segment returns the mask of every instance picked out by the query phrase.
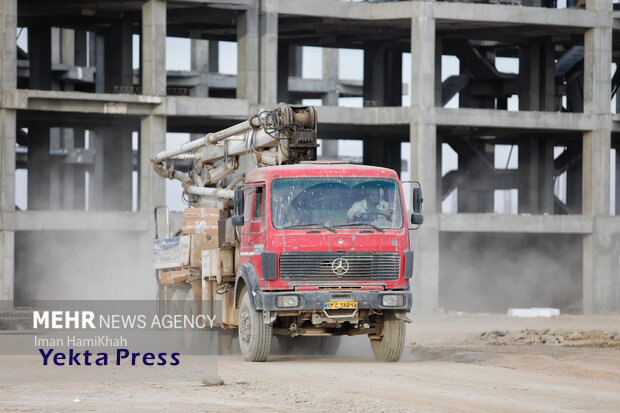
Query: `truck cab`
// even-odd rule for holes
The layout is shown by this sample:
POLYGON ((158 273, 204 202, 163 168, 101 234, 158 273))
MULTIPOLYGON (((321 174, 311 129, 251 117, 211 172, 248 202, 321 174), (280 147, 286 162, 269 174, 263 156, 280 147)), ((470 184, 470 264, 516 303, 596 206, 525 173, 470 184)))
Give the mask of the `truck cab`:
POLYGON ((413 272, 413 251, 409 250, 409 231, 402 186, 395 171, 384 168, 356 165, 340 162, 304 162, 300 164, 259 168, 251 172, 235 198, 237 216, 233 218, 240 239, 238 268, 235 286, 235 296, 239 313, 239 339, 242 352, 251 359, 257 359, 256 352, 267 343, 254 343, 253 336, 277 336, 282 348, 299 336, 327 337, 322 341, 338 341, 328 336, 368 334, 377 359, 389 361, 400 357, 404 343, 404 315, 412 308, 412 296, 409 283, 413 272), (253 313, 260 313, 260 323, 252 325, 253 313))

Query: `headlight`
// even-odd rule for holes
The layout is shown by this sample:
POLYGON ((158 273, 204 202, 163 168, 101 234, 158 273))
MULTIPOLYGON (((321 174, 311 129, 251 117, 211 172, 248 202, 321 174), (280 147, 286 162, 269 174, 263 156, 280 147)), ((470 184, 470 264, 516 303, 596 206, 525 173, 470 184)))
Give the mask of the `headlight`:
POLYGON ((385 294, 387 295, 382 295, 382 306, 387 307, 394 307, 403 306, 403 295, 395 295, 385 294))
POLYGON ((283 296, 278 296, 276 302, 276 306, 286 308, 291 307, 297 307, 299 304, 299 297, 296 295, 285 295, 283 296))

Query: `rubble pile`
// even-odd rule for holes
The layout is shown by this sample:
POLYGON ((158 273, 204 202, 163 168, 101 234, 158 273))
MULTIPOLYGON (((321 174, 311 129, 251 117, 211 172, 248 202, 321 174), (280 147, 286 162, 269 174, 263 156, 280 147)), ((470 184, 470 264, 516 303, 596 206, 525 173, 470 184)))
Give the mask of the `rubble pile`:
POLYGON ((585 347, 608 348, 620 349, 620 332, 596 330, 588 331, 557 329, 525 329, 517 332, 503 331, 499 330, 487 331, 475 336, 471 336, 470 343, 476 343, 483 342, 488 344, 497 345, 536 345, 540 344, 561 346, 568 347, 585 347))

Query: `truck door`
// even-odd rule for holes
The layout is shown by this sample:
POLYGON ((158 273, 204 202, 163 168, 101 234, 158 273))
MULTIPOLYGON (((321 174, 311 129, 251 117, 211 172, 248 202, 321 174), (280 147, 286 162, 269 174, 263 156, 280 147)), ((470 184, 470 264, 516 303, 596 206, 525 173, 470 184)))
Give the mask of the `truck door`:
POLYGON ((246 201, 244 213, 245 222, 242 228, 241 251, 242 259, 242 263, 247 262, 253 265, 258 274, 260 274, 261 265, 260 256, 264 249, 264 211, 265 207, 264 202, 264 185, 247 186, 245 198, 246 201))

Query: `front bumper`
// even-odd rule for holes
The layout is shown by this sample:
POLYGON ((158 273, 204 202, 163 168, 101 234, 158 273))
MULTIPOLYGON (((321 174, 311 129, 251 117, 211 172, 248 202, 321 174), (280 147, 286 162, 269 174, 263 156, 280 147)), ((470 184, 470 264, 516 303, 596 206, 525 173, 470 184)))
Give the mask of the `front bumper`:
POLYGON ((358 302, 358 308, 363 309, 378 309, 407 311, 411 309, 412 305, 412 294, 410 289, 404 290, 366 291, 292 291, 270 292, 260 292, 254 297, 257 310, 278 311, 296 311, 300 310, 305 311, 309 310, 322 311, 326 302, 341 301, 349 301, 358 302), (277 307, 277 298, 280 296, 291 296, 293 295, 298 296, 299 300, 298 306, 294 307, 277 307), (395 295, 402 296, 403 305, 399 306, 382 306, 382 295, 395 295))

